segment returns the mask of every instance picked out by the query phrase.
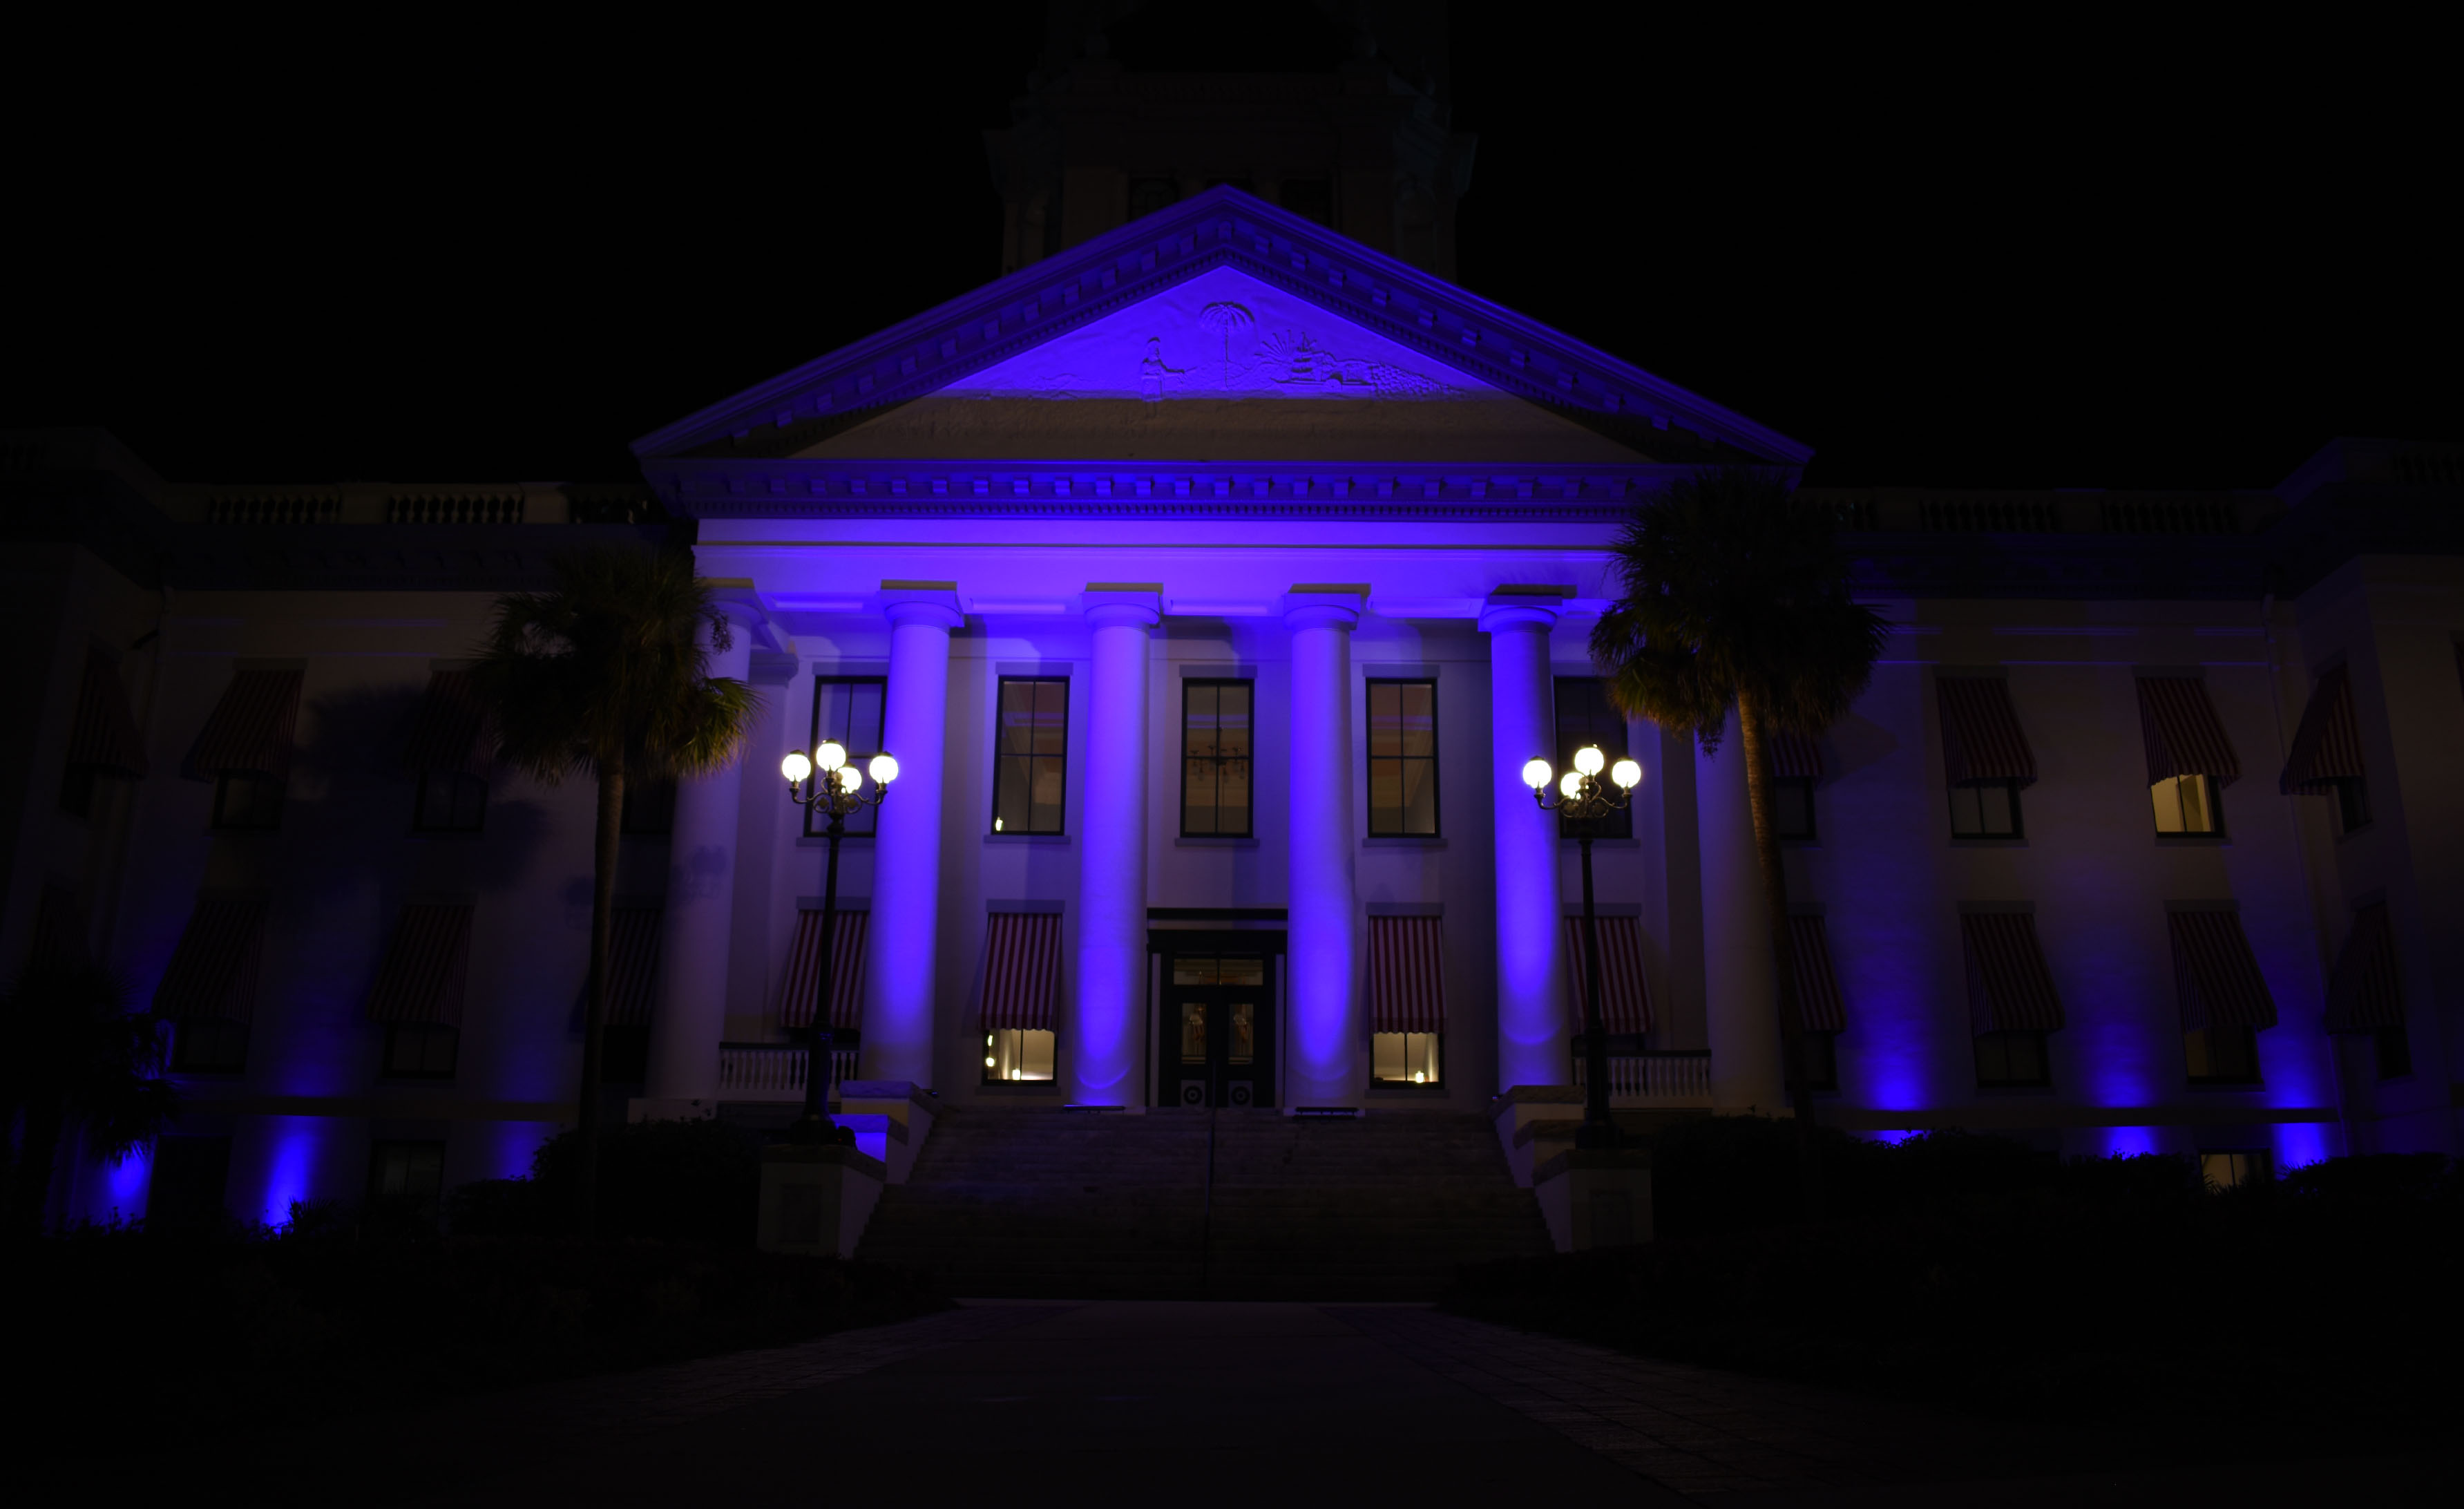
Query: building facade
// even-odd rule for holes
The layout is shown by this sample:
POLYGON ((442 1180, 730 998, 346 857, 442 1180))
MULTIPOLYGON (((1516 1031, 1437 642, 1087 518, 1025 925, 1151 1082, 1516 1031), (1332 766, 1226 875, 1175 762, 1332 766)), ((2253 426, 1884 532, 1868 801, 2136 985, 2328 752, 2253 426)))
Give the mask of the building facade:
MULTIPOLYGON (((1521 766, 1594 743, 1644 767, 1636 800, 1593 844, 1617 1105, 1785 1114, 1773 969, 1739 764, 1611 710, 1586 655, 1621 521, 1661 479, 1705 464, 1800 470, 1805 447, 1294 212, 1224 185, 1084 238, 981 289, 644 438, 639 489, 168 485, 97 433, 9 438, 13 705, 2 968, 55 948, 109 959, 176 1025, 184 1122, 150 1153, 59 1182, 59 1217, 220 1207, 277 1222, 293 1202, 512 1175, 573 1111, 589 911, 591 793, 494 769, 462 675, 499 591, 542 586, 550 553, 581 543, 689 541, 733 628, 712 663, 762 692, 760 722, 741 766, 630 803, 620 861, 610 1055, 622 1115, 776 1115, 801 1095, 799 1032, 812 1021, 824 842, 790 802, 777 759, 827 737, 902 772, 842 852, 835 1021, 862 1032, 843 1072, 954 1103, 1483 1111, 1576 1083, 1578 844, 1523 788, 1521 766)), ((1891 636, 1871 687, 1840 725, 1780 751, 1784 848, 1823 1121, 1868 1136, 1968 1126, 2071 1154, 2205 1152, 2224 1170, 2361 1151, 2453 1148, 2464 1063, 2464 548, 2455 449, 2343 440, 2263 494, 1827 494, 1891 636)))

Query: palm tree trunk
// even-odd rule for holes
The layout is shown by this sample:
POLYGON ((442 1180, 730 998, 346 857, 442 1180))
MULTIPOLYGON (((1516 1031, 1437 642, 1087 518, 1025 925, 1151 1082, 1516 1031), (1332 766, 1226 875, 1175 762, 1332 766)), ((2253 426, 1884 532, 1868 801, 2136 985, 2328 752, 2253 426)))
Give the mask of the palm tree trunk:
POLYGON ((1812 1096, 1804 1072, 1802 1007, 1799 1001, 1786 884, 1773 810, 1771 765, 1763 710, 1754 699, 1741 691, 1738 701, 1742 752, 1747 763, 1748 789, 1756 854, 1769 916, 1777 978, 1777 998, 1784 1056, 1784 1080, 1800 1132, 1809 1132, 1815 1122, 1812 1096))
POLYGON ((605 1030, 614 893, 626 777, 620 764, 605 763, 599 766, 591 922, 578 1121, 574 1216, 579 1233, 586 1237, 595 1234, 605 1030))

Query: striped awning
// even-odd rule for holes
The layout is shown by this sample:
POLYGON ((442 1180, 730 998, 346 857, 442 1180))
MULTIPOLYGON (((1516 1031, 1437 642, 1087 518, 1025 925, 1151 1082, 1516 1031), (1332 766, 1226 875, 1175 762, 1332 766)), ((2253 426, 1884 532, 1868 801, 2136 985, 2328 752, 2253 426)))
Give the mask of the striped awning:
POLYGON ((1372 1032, 1435 1033, 1444 1030, 1443 960, 1441 920, 1435 917, 1373 917, 1369 919, 1368 991, 1372 1032))
POLYGON ((297 669, 243 670, 236 673, 186 758, 182 772, 192 779, 209 779, 225 772, 254 774, 280 780, 288 778, 296 721, 304 673, 297 669))
POLYGON ((608 968, 608 983, 605 1025, 612 1027, 649 1027, 655 999, 664 911, 661 907, 618 907, 612 911, 608 968))
POLYGON ((2405 1019, 2400 977, 2393 933, 2386 905, 2378 901, 2356 910, 2352 929, 2338 958, 2330 979, 2324 1025, 2330 1032, 2366 1032, 2382 1028, 2403 1027, 2405 1019))
POLYGON ((2032 914, 2017 912, 1973 912, 1961 914, 1972 1031, 1978 1033, 2005 1031, 2055 1031, 2063 1027, 2063 1012, 2037 939, 2032 914))
POLYGON ((467 980, 470 937, 474 908, 468 904, 416 904, 406 906, 366 1002, 366 1018, 384 1022, 440 1024, 458 1027, 462 1020, 467 980))
POLYGON ((2220 788, 2238 778, 2238 759, 2219 721, 2201 678, 2183 677, 2141 677, 2137 678, 2138 704, 2150 784, 2185 775, 2203 775, 2220 788))
POLYGON ((1952 786, 2013 780, 2031 785, 2037 777, 2033 753, 2013 709, 2006 683, 2001 677, 1943 676, 1936 678, 1947 778, 1952 786))
POLYGON ((133 777, 144 776, 148 766, 142 741, 118 675, 99 651, 89 651, 82 674, 67 756, 68 766, 110 771, 133 777))
POLYGON ((1061 945, 1061 916, 1048 913, 994 913, 988 919, 980 1030, 988 1032, 1006 1029, 1053 1030, 1058 990, 1061 945))
POLYGON ((1844 1007, 1830 958, 1823 918, 1819 915, 1796 914, 1789 918, 1801 1024, 1805 1032, 1837 1032, 1846 1029, 1844 1007))
POLYGON ((2276 1007, 2236 913, 2220 909, 2174 909, 2168 915, 2181 1025, 2186 1033, 2217 1025, 2265 1029, 2277 1024, 2276 1007))
POLYGON ((1783 779, 1804 779, 1819 781, 1823 773, 1820 754, 1816 741, 1809 736, 1785 730, 1773 730, 1769 737, 1774 775, 1783 779))
MULTIPOLYGON (((869 911, 841 909, 836 915, 832 949, 832 997, 829 1022, 833 1031, 861 1029, 862 988, 866 963, 869 911)), ((819 981, 823 913, 818 909, 801 910, 783 978, 779 1010, 782 1026, 806 1029, 813 1024, 819 981)))
POLYGON ((2365 774, 2346 667, 2338 664, 2322 675, 2314 688, 2294 739, 2278 786, 2282 794, 2329 794, 2339 781, 2363 778, 2365 774))
POLYGON ((209 892, 201 895, 153 1000, 156 1014, 176 1019, 223 1019, 246 1024, 252 1018, 261 962, 268 898, 254 892, 209 892))
MULTIPOLYGON (((1647 1032, 1651 1025, 1639 921, 1631 916, 1598 917, 1596 921, 1601 943, 1602 1015, 1606 1031, 1614 1035, 1647 1032)), ((1575 1032, 1588 1032, 1587 957, 1584 918, 1576 915, 1567 918, 1570 982, 1569 999, 1575 1032)))
POLYGON ((410 770, 439 770, 479 775, 488 770, 493 751, 484 736, 488 721, 470 670, 433 671, 418 710, 405 753, 404 766, 410 770))

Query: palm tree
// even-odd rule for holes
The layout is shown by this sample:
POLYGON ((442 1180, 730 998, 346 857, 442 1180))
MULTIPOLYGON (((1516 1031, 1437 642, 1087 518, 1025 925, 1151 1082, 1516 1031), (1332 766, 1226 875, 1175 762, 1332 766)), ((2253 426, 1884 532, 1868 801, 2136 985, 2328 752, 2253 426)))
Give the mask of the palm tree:
POLYGON ((82 1127, 87 1153, 100 1161, 118 1161, 165 1129, 178 1111, 178 1096, 165 1076, 160 1018, 130 1010, 128 986, 113 969, 87 962, 46 961, 28 965, 7 995, 1 1014, 11 1049, 0 1061, 0 1128, 22 1116, 21 1137, 11 1177, 9 1214, 12 1228, 23 1232, 39 1229, 63 1136, 72 1127, 82 1127))
POLYGON ((548 786, 586 773, 597 787, 592 904, 582 1078, 577 1115, 576 1218, 585 1234, 593 1228, 610 932, 623 807, 627 781, 660 781, 714 773, 740 756, 759 708, 759 695, 741 679, 711 677, 699 636, 706 627, 713 647, 730 648, 730 625, 686 552, 594 547, 555 557, 556 590, 500 596, 473 678, 494 721, 496 760, 548 786))
POLYGON ((1868 684, 1888 626, 1878 614, 1852 600, 1848 567, 1827 513, 1797 501, 1784 474, 1731 467, 1689 474, 1669 482, 1639 503, 1620 534, 1615 566, 1621 596, 1595 627, 1590 652, 1606 677, 1608 699, 1624 713, 1696 738, 1706 754, 1716 754, 1731 706, 1737 711, 1756 852, 1775 955, 1780 1020, 1791 1103, 1801 1128, 1812 1127, 1813 1101, 1803 1070, 1802 1029, 1786 889, 1774 822, 1771 735, 1779 730, 1815 737, 1843 716, 1868 684))

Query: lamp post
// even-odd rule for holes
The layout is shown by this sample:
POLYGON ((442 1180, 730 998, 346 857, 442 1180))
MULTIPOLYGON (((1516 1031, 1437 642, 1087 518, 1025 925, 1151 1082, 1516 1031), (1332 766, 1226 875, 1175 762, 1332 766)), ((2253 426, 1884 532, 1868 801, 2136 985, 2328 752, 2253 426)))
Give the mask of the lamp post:
POLYGON ((897 763, 889 753, 875 755, 869 765, 874 785, 869 793, 864 788, 864 772, 848 763, 847 750, 837 743, 825 741, 809 758, 803 750, 790 751, 781 762, 793 804, 826 815, 827 854, 814 1010, 803 1113, 788 1133, 790 1142, 806 1144, 853 1142, 852 1132, 837 1127, 828 1117, 827 1105, 836 1042, 830 1014, 834 988, 835 898, 840 846, 847 817, 865 807, 880 805, 897 773, 897 763), (807 788, 818 764, 820 779, 807 788))
POLYGON ((1585 954, 1585 1115, 1575 1142, 1579 1148, 1605 1148, 1617 1145, 1617 1134, 1609 1107, 1609 1059, 1603 1009, 1602 960, 1595 900, 1590 823, 1631 805, 1633 790, 1643 779, 1640 766, 1631 758, 1619 759, 1608 772, 1614 788, 1598 781, 1607 761, 1599 746, 1591 743, 1575 751, 1573 768, 1556 781, 1557 800, 1549 799, 1553 773, 1547 760, 1534 757, 1522 767, 1522 778, 1544 811, 1554 811, 1576 823, 1581 857, 1585 954))

